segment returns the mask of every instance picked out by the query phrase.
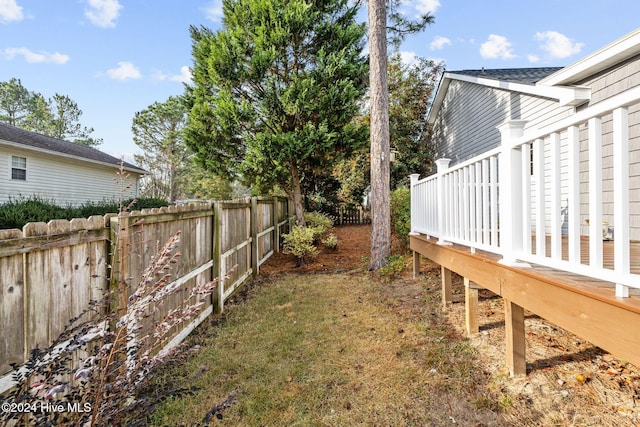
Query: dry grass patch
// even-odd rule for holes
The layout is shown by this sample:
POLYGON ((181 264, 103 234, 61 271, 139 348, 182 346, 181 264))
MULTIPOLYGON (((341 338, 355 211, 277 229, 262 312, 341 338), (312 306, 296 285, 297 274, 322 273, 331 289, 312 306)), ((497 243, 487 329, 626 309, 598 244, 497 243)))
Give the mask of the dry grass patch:
POLYGON ((284 275, 257 282, 242 301, 229 307, 225 320, 198 329, 191 342, 201 346, 200 352, 159 380, 158 385, 194 385, 200 389, 191 397, 167 401, 155 414, 155 425, 191 425, 199 422, 210 409, 237 390, 237 403, 217 413, 224 418, 224 426, 344 426, 367 425, 419 426, 458 425, 483 426, 506 425, 496 403, 486 394, 485 375, 475 365, 475 350, 443 321, 436 304, 419 296, 404 296, 423 306, 423 311, 409 310, 389 288, 402 285, 402 280, 383 284, 366 273, 348 274, 284 275))

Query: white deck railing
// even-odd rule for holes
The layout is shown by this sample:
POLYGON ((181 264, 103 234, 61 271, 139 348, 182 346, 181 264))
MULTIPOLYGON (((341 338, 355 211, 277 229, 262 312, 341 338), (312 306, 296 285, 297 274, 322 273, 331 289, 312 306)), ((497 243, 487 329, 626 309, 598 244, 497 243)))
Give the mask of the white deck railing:
MULTIPOLYGON (((411 216, 412 232, 438 238, 439 244, 455 243, 501 255, 501 262, 510 265, 525 267, 533 263, 615 283, 617 296, 629 297, 629 287, 640 288, 640 275, 631 273, 631 215, 630 180, 629 107, 640 102, 640 86, 580 111, 548 127, 524 133, 525 121, 511 120, 501 126, 501 146, 450 168, 448 159, 437 160, 437 174, 419 180, 417 174, 411 177, 411 216), (602 224, 605 210, 614 229, 613 265, 604 261, 602 224), (581 150, 580 128, 588 128, 582 139, 589 145, 581 150), (603 144, 607 152, 606 178, 603 172, 603 144), (581 241, 588 237, 588 251, 581 248, 581 241), (608 179, 605 191, 603 181, 608 179)), ((637 196, 634 204, 640 206, 637 196)))

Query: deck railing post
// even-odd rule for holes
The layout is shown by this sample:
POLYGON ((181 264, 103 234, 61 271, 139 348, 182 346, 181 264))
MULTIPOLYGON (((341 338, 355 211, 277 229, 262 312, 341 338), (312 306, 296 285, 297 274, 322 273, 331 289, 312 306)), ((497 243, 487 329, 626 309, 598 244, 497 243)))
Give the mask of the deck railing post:
POLYGON ((446 241, 444 237, 446 233, 445 228, 447 211, 446 192, 444 176, 445 173, 449 167, 450 159, 443 158, 436 160, 437 172, 436 174, 437 178, 437 198, 438 232, 438 245, 450 245, 451 243, 446 241))
POLYGON ((520 146, 514 146, 514 142, 523 135, 523 131, 526 120, 510 120, 497 127, 501 133, 501 149, 498 172, 499 178, 499 244, 503 257, 500 263, 507 265, 522 267, 528 267, 528 264, 516 261, 516 253, 523 250, 523 207, 524 203, 522 191, 522 150, 520 146))
POLYGON ((410 180, 410 216, 411 220, 410 225, 410 234, 416 234, 415 229, 415 224, 417 216, 419 213, 419 208, 417 205, 417 197, 415 193, 415 189, 414 188, 419 178, 419 174, 412 174, 409 176, 410 180))

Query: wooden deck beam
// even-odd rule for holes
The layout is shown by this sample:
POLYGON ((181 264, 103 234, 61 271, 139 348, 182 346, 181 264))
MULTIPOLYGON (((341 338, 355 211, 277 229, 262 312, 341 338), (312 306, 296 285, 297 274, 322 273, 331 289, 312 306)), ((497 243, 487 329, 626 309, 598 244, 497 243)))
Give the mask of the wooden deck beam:
POLYGON ((512 330, 509 334, 514 341, 507 357, 513 357, 511 363, 516 374, 523 369, 517 355, 520 323, 517 317, 519 308, 530 311, 551 322, 575 334, 618 357, 640 367, 640 315, 640 297, 620 298, 615 296, 615 285, 542 267, 520 269, 499 264, 497 256, 480 252, 471 253, 467 247, 437 245, 435 239, 428 239, 424 236, 410 236, 410 248, 442 266, 444 272, 449 269, 503 297, 510 304, 508 316, 512 330))

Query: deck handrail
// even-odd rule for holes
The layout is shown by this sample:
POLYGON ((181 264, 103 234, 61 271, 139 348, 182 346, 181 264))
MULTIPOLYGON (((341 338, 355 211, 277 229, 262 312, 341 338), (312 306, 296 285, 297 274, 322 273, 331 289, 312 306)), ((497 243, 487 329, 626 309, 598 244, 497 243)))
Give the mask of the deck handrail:
POLYGON ((629 136, 629 107, 640 102, 640 87, 635 87, 544 127, 528 129, 523 120, 510 120, 499 126, 501 141, 498 147, 450 167, 447 159, 439 159, 437 173, 421 179, 416 175, 411 175, 411 232, 438 238, 439 244, 455 243, 469 247, 471 251, 482 250, 500 255, 503 263, 519 267, 537 264, 615 283, 617 296, 629 297, 629 288, 640 288, 640 275, 632 272, 631 258, 631 241, 640 240, 640 229, 630 228, 631 201, 629 190, 630 173, 629 136), (614 263, 605 260, 603 246, 603 221, 612 218, 614 263), (603 165, 612 176, 612 182, 603 187, 603 165), (611 160, 603 161, 603 145, 612 153, 611 160), (589 242, 588 251, 581 249, 581 241, 586 236, 589 242), (589 148, 580 150, 580 142, 585 142, 589 148))

